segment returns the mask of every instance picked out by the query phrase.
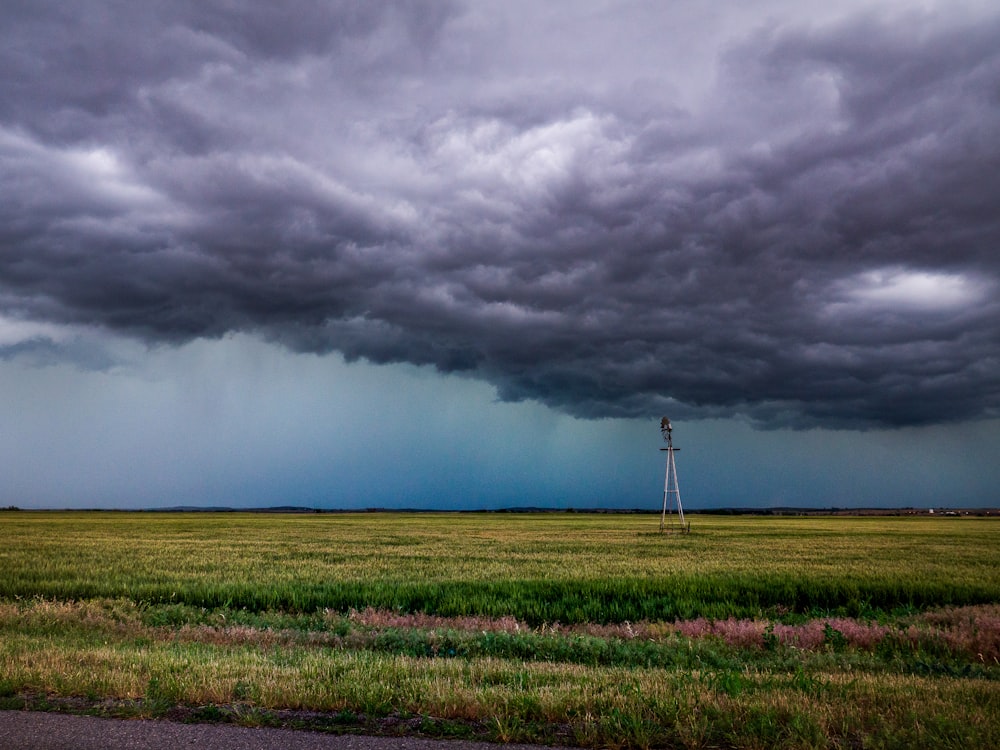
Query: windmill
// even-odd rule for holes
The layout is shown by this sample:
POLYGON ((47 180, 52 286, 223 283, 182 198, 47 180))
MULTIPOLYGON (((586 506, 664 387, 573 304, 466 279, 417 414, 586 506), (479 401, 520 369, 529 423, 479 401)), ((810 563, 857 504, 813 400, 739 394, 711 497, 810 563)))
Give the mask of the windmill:
POLYGON ((677 477, 674 452, 680 450, 672 445, 672 426, 669 419, 665 416, 661 419, 660 430, 667 447, 659 450, 667 452, 666 465, 666 470, 660 526, 660 532, 671 532, 690 533, 690 523, 685 522, 677 477), (672 520, 668 522, 668 511, 671 515, 675 509, 679 520, 676 526, 672 520))

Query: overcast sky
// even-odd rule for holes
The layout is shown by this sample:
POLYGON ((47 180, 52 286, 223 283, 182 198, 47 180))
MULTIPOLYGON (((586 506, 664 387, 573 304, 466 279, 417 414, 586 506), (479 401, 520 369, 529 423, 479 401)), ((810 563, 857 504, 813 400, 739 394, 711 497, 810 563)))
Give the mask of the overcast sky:
POLYGON ((300 504, 330 507, 658 506, 663 487, 658 417, 674 421, 682 492, 690 505, 997 505, 1000 434, 1000 7, 994 2, 283 2, 29 2, 3 2, 0 27, 0 503, 27 507, 300 504))

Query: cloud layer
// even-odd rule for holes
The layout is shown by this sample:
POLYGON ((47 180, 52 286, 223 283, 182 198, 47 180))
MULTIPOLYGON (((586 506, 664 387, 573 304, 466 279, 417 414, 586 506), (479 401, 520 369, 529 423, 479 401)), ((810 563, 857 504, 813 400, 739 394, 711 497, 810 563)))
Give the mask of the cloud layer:
MULTIPOLYGON (((201 1, 160 3, 5 4, 0 25, 0 317, 27 330, 54 325, 96 327, 161 344, 245 331, 305 352, 339 351, 349 358, 424 364, 489 380, 504 400, 534 399, 579 417, 744 415, 759 425, 855 427, 931 424, 1000 414, 1000 13, 988 3, 917 12, 885 6, 835 14, 800 3, 746 8, 714 4, 512 3, 261 3, 245 9, 201 1)), ((60 346, 58 336, 0 342, 0 356, 10 357, 60 346)))

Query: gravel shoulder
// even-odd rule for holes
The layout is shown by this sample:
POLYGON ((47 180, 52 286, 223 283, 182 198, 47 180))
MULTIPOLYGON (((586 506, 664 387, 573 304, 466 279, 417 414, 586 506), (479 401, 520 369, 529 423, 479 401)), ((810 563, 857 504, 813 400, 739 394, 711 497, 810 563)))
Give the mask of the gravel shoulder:
POLYGON ((498 745, 460 740, 436 740, 420 738, 374 737, 354 735, 335 735, 286 729, 242 727, 228 724, 189 724, 165 720, 115 719, 31 711, 0 711, 0 748, 27 750, 161 750, 165 748, 211 748, 215 750, 351 750, 507 750, 538 750, 534 745, 498 745))

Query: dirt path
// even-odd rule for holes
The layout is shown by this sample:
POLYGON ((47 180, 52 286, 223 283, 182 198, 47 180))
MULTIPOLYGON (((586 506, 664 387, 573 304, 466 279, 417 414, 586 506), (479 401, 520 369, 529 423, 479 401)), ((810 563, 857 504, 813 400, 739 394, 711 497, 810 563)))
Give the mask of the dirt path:
POLYGON ((0 711, 0 750, 162 750, 170 748, 229 750, 401 750, 539 750, 532 745, 495 745, 457 740, 445 741, 417 738, 396 738, 337 735, 284 729, 240 727, 226 724, 186 724, 161 720, 124 720, 28 711, 0 711))

